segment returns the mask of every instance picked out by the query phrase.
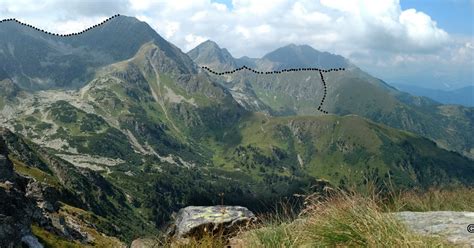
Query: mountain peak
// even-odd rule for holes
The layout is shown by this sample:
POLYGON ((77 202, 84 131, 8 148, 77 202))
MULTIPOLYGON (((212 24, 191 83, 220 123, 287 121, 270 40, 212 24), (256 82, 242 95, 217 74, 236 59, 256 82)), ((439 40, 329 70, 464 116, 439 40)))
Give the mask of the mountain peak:
POLYGON ((224 48, 220 48, 217 43, 211 40, 206 40, 193 49, 187 53, 190 58, 200 65, 208 66, 218 70, 231 69, 236 67, 236 63, 234 58, 228 51, 228 50, 224 48))
POLYGON ((209 39, 205 41, 198 45, 197 47, 211 47, 215 48, 220 49, 219 45, 215 42, 211 40, 209 40, 209 39))
POLYGON ((304 44, 299 45, 297 44, 291 43, 287 45, 280 48, 287 49, 298 50, 302 50, 304 49, 317 51, 320 52, 316 49, 315 49, 308 45, 304 44))
POLYGON ((76 31, 69 30, 63 33, 57 33, 50 30, 35 26, 34 23, 25 23, 19 20, 15 19, 8 19, 4 21, 0 27, 0 31, 7 32, 20 32, 22 33, 35 32, 36 35, 47 35, 51 37, 55 36, 58 37, 67 37, 71 36, 73 37, 83 35, 88 32, 101 28, 105 26, 116 25, 126 26, 141 23, 147 25, 143 22, 134 17, 119 15, 115 15, 101 22, 94 25, 86 28, 82 30, 74 30, 76 31))
POLYGON ((278 64, 277 70, 278 69, 300 67, 317 67, 325 69, 343 67, 347 67, 349 63, 344 57, 326 52, 321 52, 308 45, 297 45, 292 43, 277 49, 269 53, 261 58, 278 64))
POLYGON ((121 15, 119 15, 115 17, 110 19, 111 22, 116 21, 125 21, 133 23, 137 23, 140 22, 145 23, 141 21, 135 17, 131 16, 121 15))
POLYGON ((275 70, 291 68, 306 67, 316 67, 324 69, 347 67, 351 64, 344 57, 326 52, 321 52, 306 44, 297 44, 291 43, 285 46, 279 48, 267 54, 260 59, 249 58, 245 56, 238 59, 234 58, 225 48, 220 48, 218 44, 211 40, 206 40, 187 53, 193 61, 202 66, 207 66, 217 70, 224 70, 233 69, 244 65, 254 67, 259 67, 264 70, 275 70))

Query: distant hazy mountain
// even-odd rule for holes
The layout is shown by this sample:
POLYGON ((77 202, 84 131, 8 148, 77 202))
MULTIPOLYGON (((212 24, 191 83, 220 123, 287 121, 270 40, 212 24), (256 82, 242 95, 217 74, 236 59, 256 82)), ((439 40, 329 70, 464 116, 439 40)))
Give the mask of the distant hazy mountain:
POLYGON ((451 90, 430 89, 426 88, 419 87, 411 85, 397 84, 393 85, 400 90, 417 96, 422 96, 427 97, 444 104, 457 104, 469 107, 474 107, 474 86, 467 86, 462 88, 451 90))
MULTIPOLYGON (((323 108, 331 113, 341 115, 356 114, 393 127, 417 133, 435 140, 440 146, 457 151, 472 158, 474 157, 474 141, 468 137, 474 136, 474 129, 472 124, 474 120, 474 109, 458 106, 443 105, 426 98, 409 95, 364 72, 340 56, 320 52, 308 46, 289 45, 271 52, 260 59, 252 59, 253 66, 259 70, 267 71, 285 68, 314 67, 326 68, 341 67, 347 68, 346 71, 325 73, 328 93, 323 108)), ((237 73, 227 77, 217 76, 213 78, 229 89, 237 100, 246 108, 253 111, 258 110, 276 115, 319 115, 317 108, 321 100, 323 90, 321 80, 317 72, 302 72, 273 75, 256 75, 249 73, 237 73)), ((217 47, 214 51, 215 55, 208 54, 208 57, 216 56, 222 50, 217 47)), ((195 62, 207 64, 203 59, 195 62)))
MULTIPOLYGON (((315 67, 323 69, 338 68, 344 68, 349 66, 349 62, 343 57, 338 55, 331 54, 327 52, 322 52, 318 51, 307 45, 299 45, 291 44, 286 46, 279 48, 263 56, 262 59, 264 61, 268 61, 274 64, 272 67, 274 71, 275 70, 290 68, 315 67)), ((262 65, 264 62, 261 62, 262 65)))

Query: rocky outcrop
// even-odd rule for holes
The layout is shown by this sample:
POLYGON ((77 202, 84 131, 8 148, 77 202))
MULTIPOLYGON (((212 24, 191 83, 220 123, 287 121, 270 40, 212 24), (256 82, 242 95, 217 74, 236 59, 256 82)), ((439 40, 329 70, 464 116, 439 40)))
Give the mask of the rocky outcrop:
POLYGON ((189 206, 182 209, 178 212, 174 225, 170 228, 170 233, 173 237, 178 238, 194 237, 198 238, 207 233, 212 233, 221 232, 225 235, 232 236, 241 226, 246 225, 256 220, 255 215, 245 207, 235 206, 189 206))
MULTIPOLYGON (((12 178, 13 174, 12 165, 10 161, 2 154, 0 154, 0 180, 4 181, 8 179, 8 178, 12 178)), ((0 145, 1 147, 1 143, 0 145)))
POLYGON ((57 199, 60 194, 56 188, 52 187, 40 182, 33 180, 27 185, 26 189, 25 196, 32 199, 36 201, 38 206, 48 212, 53 212, 58 210, 59 206, 57 199))
MULTIPOLYGON (((36 207, 33 201, 25 197, 23 190, 27 182, 16 176, 14 172, 12 163, 8 157, 8 148, 6 143, 2 136, 6 129, 0 129, 0 209, 0 247, 13 247, 22 242, 22 238, 31 234, 31 221, 34 216, 38 216, 40 212, 36 207)), ((31 239, 26 240, 31 241, 31 239)))
POLYGON ((22 244, 23 244, 30 248, 42 248, 44 247, 38 240, 35 236, 31 235, 25 235, 27 236, 23 236, 21 240, 22 244))
POLYGON ((0 128, 0 181, 5 181, 12 178, 13 176, 13 166, 12 164, 7 157, 8 155, 7 146, 3 139, 1 138, 1 134, 3 133, 5 129, 0 128))
POLYGON ((48 172, 48 166, 39 158, 38 153, 34 152, 30 147, 30 145, 25 142, 20 136, 16 135, 6 128, 0 127, 0 138, 1 142, 0 146, 0 150, 1 150, 3 146, 3 153, 0 151, 0 153, 6 156, 5 154, 12 156, 21 161, 27 162, 29 167, 35 167, 48 172))
POLYGON ((402 212, 394 213, 396 217, 403 221, 407 226, 409 228, 415 232, 424 235, 432 235, 441 237, 456 245, 464 247, 474 247, 474 233, 469 233, 467 229, 469 224, 474 224, 474 212, 435 211, 431 211, 429 212, 402 212))
MULTIPOLYGON (((78 241, 84 244, 89 244, 93 242, 93 238, 88 233, 83 231, 81 224, 76 222, 73 218, 59 211, 60 205, 59 201, 64 202, 64 188, 60 185, 52 184, 42 176, 47 175, 53 178, 51 174, 46 173, 35 176, 18 173, 14 170, 12 157, 20 159, 28 164, 23 166, 36 169, 46 167, 46 171, 50 171, 43 161, 52 159, 44 155, 41 159, 17 136, 6 129, 0 128, 0 247, 16 247, 21 244, 27 247, 43 247, 32 233, 31 226, 33 224, 48 232, 68 240, 78 241), (28 166, 31 164, 35 166, 28 166)), ((58 162, 53 169, 64 174, 68 172, 66 167, 58 162)), ((89 176, 86 179, 97 181, 95 177, 89 176)))
POLYGON ((133 241, 130 246, 130 248, 147 248, 160 247, 160 243, 157 240, 149 238, 140 238, 133 240, 133 241))
POLYGON ((16 245, 21 243, 23 237, 31 234, 31 230, 30 227, 33 215, 38 215, 38 211, 34 206, 31 201, 15 189, 12 184, 12 188, 7 189, 0 187, 0 197, 1 201, 0 208, 0 247, 13 247, 16 245))

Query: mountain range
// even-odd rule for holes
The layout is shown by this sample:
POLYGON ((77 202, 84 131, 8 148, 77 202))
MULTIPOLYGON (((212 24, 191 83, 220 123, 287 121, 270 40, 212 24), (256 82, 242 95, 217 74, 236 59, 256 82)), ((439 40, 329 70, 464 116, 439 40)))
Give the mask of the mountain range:
POLYGON ((470 107, 474 107, 474 86, 468 86, 456 89, 448 90, 436 89, 432 89, 403 84, 394 84, 395 87, 401 91, 407 92, 413 95, 427 97, 444 104, 456 104, 465 106, 470 107))
POLYGON ((416 187, 423 188, 442 185, 474 185, 473 108, 441 104, 424 97, 416 97, 398 90, 364 72, 343 57, 319 51, 305 45, 288 45, 259 58, 236 58, 212 41, 207 41, 186 53, 164 39, 147 24, 132 17, 120 16, 79 35, 67 37, 52 36, 14 22, 0 23, 0 172, 0 198, 18 207, 0 206, 0 212, 21 224, 1 223, 0 229, 21 235, 9 235, 2 245, 32 234, 47 244, 48 240, 93 244, 129 242, 139 236, 156 234, 176 210, 187 205, 207 205, 221 203, 243 205, 256 212, 263 212, 272 208, 279 199, 309 190, 322 183, 338 187, 362 187, 370 180, 381 187, 390 182, 399 189, 416 187), (343 67, 347 70, 324 73, 328 96, 323 96, 324 88, 320 75, 314 71, 293 71, 283 74, 257 74, 243 70, 229 75, 215 75, 207 72, 202 65, 217 71, 234 69, 244 66, 264 71, 306 67, 326 69, 343 67), (317 109, 322 97, 326 97, 322 108, 331 114, 325 114, 317 109))
MULTIPOLYGON (((425 97, 413 96, 400 91, 381 80, 373 77, 359 69, 341 56, 320 52, 306 45, 299 46, 292 44, 276 50, 264 56, 260 59, 244 59, 249 62, 250 66, 259 70, 268 71, 292 68, 309 68, 318 67, 323 69, 345 67, 345 72, 326 73, 327 93, 323 108, 333 114, 342 115, 355 114, 386 125, 420 134, 437 142, 440 147, 458 152, 473 159, 474 154, 471 136, 474 135, 473 122, 473 108, 451 105, 444 105, 425 97), (285 56, 290 59, 284 61, 285 56)), ((234 97, 250 110, 264 111, 277 116, 308 115, 319 115, 317 108, 321 99, 323 91, 320 77, 316 73, 303 71, 282 76, 257 76, 242 74, 226 77, 216 76, 216 80, 233 92, 234 97)), ((188 52, 189 56, 197 63, 202 66, 207 66, 218 70, 227 69, 234 69, 240 65, 242 59, 233 59, 226 49, 220 49, 213 41, 207 41, 188 52), (224 56, 227 60, 219 60, 224 56)))

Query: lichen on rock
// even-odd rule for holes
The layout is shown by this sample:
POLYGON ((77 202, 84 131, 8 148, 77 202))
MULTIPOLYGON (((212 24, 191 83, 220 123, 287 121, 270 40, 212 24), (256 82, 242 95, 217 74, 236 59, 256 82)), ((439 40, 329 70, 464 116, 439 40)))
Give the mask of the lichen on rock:
POLYGON ((188 206, 188 207, 181 209, 178 213, 175 221, 170 231, 171 235, 176 238, 199 237, 207 233, 215 233, 220 231, 224 235, 232 236, 240 227, 247 225, 256 220, 255 216, 251 211, 244 207, 238 206, 188 206))

